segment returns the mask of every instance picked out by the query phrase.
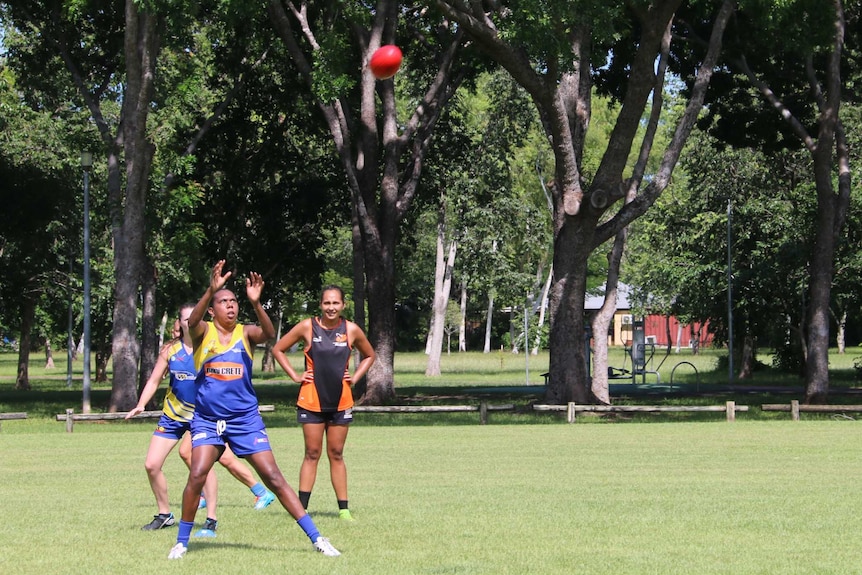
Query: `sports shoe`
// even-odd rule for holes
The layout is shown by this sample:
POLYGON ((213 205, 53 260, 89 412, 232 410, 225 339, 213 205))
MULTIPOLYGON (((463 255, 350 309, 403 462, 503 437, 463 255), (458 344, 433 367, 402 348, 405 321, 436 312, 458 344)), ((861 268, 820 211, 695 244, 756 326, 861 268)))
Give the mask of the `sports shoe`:
POLYGON ((259 510, 263 509, 269 506, 276 499, 274 494, 267 490, 264 495, 258 496, 255 498, 254 509, 259 510))
POLYGON ((179 559, 183 558, 187 551, 187 547, 182 543, 178 543, 169 551, 168 559, 179 559))
POLYGON ((205 521, 203 528, 194 533, 194 537, 203 538, 201 537, 212 538, 216 537, 217 521, 208 517, 205 521))
POLYGON ((202 494, 199 501, 198 510, 203 509, 207 507, 207 503, 206 500, 202 494))
POLYGON ((339 512, 339 519, 343 521, 351 522, 355 521, 350 512, 349 509, 340 509, 339 512))
POLYGON ((319 536, 316 540, 313 545, 316 550, 322 553, 327 556, 340 556, 341 554, 330 542, 328 539, 321 536, 319 536))
POLYGON ((145 525, 140 529, 144 530, 156 530, 161 529, 175 525, 175 519, 173 513, 168 513, 166 514, 157 514, 149 524, 145 525))

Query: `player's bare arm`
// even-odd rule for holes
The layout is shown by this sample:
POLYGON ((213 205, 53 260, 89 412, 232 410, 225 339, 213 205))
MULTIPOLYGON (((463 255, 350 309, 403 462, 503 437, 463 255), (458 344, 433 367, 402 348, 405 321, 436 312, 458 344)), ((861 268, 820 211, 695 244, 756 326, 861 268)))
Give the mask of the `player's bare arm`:
POLYGON ((232 275, 231 271, 223 272, 225 260, 219 260, 213 267, 210 278, 210 284, 191 312, 188 322, 190 332, 193 342, 199 342, 203 337, 207 329, 207 324, 203 321, 205 313, 210 306, 211 300, 213 296, 219 289, 223 288, 227 281, 232 275))
POLYGON ((309 343, 311 330, 311 319, 307 318, 298 323, 292 328, 273 346, 272 351, 273 356, 276 361, 290 378, 295 382, 300 383, 304 380, 305 374, 300 375, 293 367, 290 363, 286 355, 286 351, 301 341, 305 342, 306 347, 309 343))
POLYGON ((250 272, 246 280, 246 294, 255 312, 258 321, 257 325, 247 325, 244 327, 246 337, 250 343, 256 344, 263 343, 271 339, 275 336, 275 329, 270 318, 260 302, 262 291, 265 284, 260 274, 255 272, 250 272))

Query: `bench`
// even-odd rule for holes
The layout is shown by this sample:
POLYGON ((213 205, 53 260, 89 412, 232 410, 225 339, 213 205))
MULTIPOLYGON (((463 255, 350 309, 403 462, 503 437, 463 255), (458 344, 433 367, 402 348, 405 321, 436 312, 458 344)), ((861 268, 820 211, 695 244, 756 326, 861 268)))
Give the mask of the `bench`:
POLYGON ((733 401, 727 401, 725 405, 693 406, 665 405, 584 405, 571 402, 565 405, 553 405, 533 404, 533 410, 541 412, 566 411, 568 423, 575 423, 578 413, 672 413, 689 412, 693 413, 700 412, 724 412, 728 422, 735 421, 736 412, 747 412, 750 408, 746 405, 738 405, 733 401))
POLYGON ((793 400, 788 404, 761 404, 761 410, 765 412, 771 411, 776 412, 790 412, 792 421, 800 421, 800 412, 823 413, 857 413, 862 412, 862 405, 850 405, 834 404, 830 405, 824 404, 802 404, 797 400, 793 400))
MULTIPOLYGON (((56 415, 56 421, 66 421, 66 431, 70 433, 73 432, 74 421, 104 422, 108 421, 125 419, 128 412, 100 413, 74 413, 74 409, 67 409, 65 413, 56 415)), ((163 412, 162 410, 153 410, 151 411, 145 411, 133 417, 134 420, 159 418, 163 412)), ((259 405, 259 412, 271 412, 275 411, 275 405, 259 405)))
POLYGON ((0 423, 5 420, 14 420, 27 419, 27 412, 7 412, 5 413, 0 413, 0 423))
POLYGON ((494 405, 481 402, 479 406, 473 405, 416 405, 412 406, 408 405, 392 406, 354 406, 352 411, 360 413, 445 413, 468 412, 480 412, 480 424, 486 424, 488 420, 488 413, 492 411, 515 411, 515 404, 506 404, 494 405))

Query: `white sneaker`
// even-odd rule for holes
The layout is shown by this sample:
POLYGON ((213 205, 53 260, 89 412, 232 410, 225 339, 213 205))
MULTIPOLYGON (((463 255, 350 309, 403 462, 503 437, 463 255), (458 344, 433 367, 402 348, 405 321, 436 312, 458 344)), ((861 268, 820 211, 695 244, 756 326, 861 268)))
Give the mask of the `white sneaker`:
POLYGON ((187 547, 182 543, 178 543, 169 551, 168 559, 179 559, 183 558, 187 551, 187 547))
POLYGON ((318 537, 313 545, 316 550, 322 553, 327 556, 340 556, 341 554, 330 542, 327 538, 322 537, 318 537))

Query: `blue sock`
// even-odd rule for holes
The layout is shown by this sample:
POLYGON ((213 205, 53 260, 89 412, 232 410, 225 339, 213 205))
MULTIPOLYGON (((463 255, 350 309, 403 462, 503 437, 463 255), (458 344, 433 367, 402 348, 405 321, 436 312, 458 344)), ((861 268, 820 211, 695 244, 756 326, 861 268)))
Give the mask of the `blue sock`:
POLYGON ((310 515, 307 514, 298 520, 297 519, 297 524, 302 528, 313 544, 316 541, 320 534, 310 515))
POLYGON ((266 493, 267 489, 262 483, 258 482, 253 486, 250 489, 256 497, 261 497, 266 493))
POLYGON ((179 524, 177 539, 177 543, 181 543, 187 547, 190 538, 191 532, 194 526, 194 522, 189 522, 181 520, 179 524))

